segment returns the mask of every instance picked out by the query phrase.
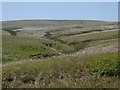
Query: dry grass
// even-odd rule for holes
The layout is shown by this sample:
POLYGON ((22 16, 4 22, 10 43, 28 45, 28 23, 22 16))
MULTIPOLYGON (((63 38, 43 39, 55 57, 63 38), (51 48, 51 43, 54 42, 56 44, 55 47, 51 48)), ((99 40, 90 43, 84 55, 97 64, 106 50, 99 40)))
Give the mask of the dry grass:
MULTIPOLYGON (((30 64, 25 64, 17 66, 5 67, 3 69, 3 87, 23 87, 27 88, 34 87, 36 88, 37 87, 47 88, 52 87, 59 87, 64 88, 62 87, 76 88, 80 87, 81 88, 117 88, 118 78, 115 76, 106 76, 107 74, 104 75, 99 72, 90 71, 93 69, 89 69, 93 67, 91 62, 95 60, 103 60, 104 65, 106 63, 104 62, 106 58, 110 58, 113 61, 117 63, 117 52, 116 54, 112 53, 108 53, 106 54, 97 54, 93 56, 87 55, 86 57, 84 56, 75 56, 71 57, 55 58, 50 60, 42 61, 36 63, 30 64)), ((106 69, 110 67, 115 67, 116 64, 111 65, 110 63, 113 63, 110 61, 107 62, 110 64, 106 69)), ((99 68, 96 65, 95 69, 99 68)), ((102 68, 106 67, 107 63, 104 67, 102 68)), ((103 69, 102 71, 104 72, 105 70, 103 69)), ((111 71, 110 71, 108 72, 113 72, 111 71)), ((117 67, 116 68, 117 70, 117 67)))
POLYGON ((108 32, 95 33, 91 34, 81 35, 71 36, 63 39, 63 41, 70 43, 71 42, 80 42, 90 40, 94 40, 92 41, 97 40, 102 40, 106 39, 117 38, 118 36, 118 31, 110 31, 108 32))

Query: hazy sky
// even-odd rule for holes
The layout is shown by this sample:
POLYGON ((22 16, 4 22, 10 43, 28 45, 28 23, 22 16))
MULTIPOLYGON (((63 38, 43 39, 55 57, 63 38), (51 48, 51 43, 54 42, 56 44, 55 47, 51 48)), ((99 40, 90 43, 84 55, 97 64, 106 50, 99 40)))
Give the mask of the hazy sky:
POLYGON ((49 2, 45 3, 39 2, 32 3, 34 2, 21 2, 17 3, 13 2, 4 2, 2 5, 2 19, 5 20, 22 19, 67 19, 74 20, 72 19, 92 20, 96 20, 113 21, 117 21, 118 19, 118 3, 112 2, 94 2, 88 2, 82 3, 83 2, 76 3, 71 2, 71 3, 66 2, 68 3, 62 2, 64 3, 56 2, 58 3, 49 2))

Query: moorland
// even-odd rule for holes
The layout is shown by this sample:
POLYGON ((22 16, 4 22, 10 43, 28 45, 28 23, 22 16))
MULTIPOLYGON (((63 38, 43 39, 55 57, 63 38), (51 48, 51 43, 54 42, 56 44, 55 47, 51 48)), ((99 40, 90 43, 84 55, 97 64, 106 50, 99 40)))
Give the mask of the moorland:
POLYGON ((97 21, 93 20, 17 20, 15 21, 3 21, 2 24, 2 87, 5 88, 118 88, 119 77, 120 71, 120 62, 118 58, 118 39, 120 38, 118 34, 118 23, 116 22, 97 21))

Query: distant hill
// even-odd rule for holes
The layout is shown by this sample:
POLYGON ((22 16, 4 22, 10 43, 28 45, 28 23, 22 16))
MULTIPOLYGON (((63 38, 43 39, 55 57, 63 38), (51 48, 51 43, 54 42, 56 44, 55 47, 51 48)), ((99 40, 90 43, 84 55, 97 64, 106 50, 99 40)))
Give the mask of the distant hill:
MULTIPOLYGON (((54 28, 67 26, 76 25, 83 26, 87 26, 85 25, 89 26, 94 24, 95 25, 99 25, 108 24, 108 22, 101 21, 87 20, 16 20, 12 21, 3 21, 2 24, 2 28, 5 29, 10 29, 8 30, 19 28, 17 29, 22 28, 30 27, 45 28, 54 28)), ((110 24, 115 24, 113 22, 109 22, 109 24, 112 23, 110 24)))

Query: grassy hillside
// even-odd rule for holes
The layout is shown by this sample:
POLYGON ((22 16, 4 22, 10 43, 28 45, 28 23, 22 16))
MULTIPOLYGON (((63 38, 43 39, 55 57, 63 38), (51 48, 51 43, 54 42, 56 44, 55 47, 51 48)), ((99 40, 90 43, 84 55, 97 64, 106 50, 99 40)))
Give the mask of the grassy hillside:
POLYGON ((46 46, 42 43, 42 39, 37 39, 27 38, 23 38, 11 36, 4 36, 3 47, 3 63, 5 62, 18 60, 30 58, 42 58, 54 55, 57 55, 58 53, 56 51, 52 50, 46 46))
POLYGON ((3 21, 2 38, 3 42, 2 43, 2 58, 3 66, 2 79, 3 83, 2 84, 3 88, 59 88, 57 87, 66 88, 118 88, 119 77, 120 73, 120 63, 118 57, 118 38, 119 40, 118 31, 118 27, 116 22, 105 22, 101 21, 83 20, 22 20, 18 21, 3 21))
POLYGON ((78 56, 74 57, 58 58, 48 60, 44 61, 38 63, 28 64, 21 65, 16 67, 16 66, 7 67, 3 68, 3 87, 23 87, 21 88, 27 87, 31 87, 38 88, 42 87, 46 88, 53 87, 60 87, 79 88, 77 87, 84 88, 118 88, 117 83, 118 85, 118 78, 113 75, 117 75, 120 73, 119 71, 118 73, 119 69, 117 54, 115 53, 109 53, 107 54, 102 54, 91 56, 84 57, 78 56))

